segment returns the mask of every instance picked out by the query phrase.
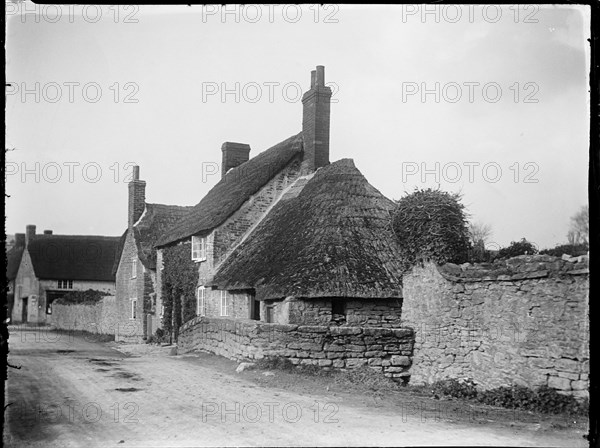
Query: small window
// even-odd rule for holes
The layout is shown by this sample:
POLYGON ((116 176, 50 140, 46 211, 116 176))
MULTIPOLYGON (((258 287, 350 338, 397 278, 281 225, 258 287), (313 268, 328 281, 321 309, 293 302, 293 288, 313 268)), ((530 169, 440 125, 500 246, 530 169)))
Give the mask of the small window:
POLYGON ((16 289, 16 293, 15 297, 16 299, 20 299, 22 295, 22 285, 17 285, 16 289))
POLYGON ((164 317, 164 313, 165 309, 164 305, 161 305, 160 316, 158 317, 162 318, 164 317))
POLYGON ((207 257, 206 254, 206 237, 192 236, 192 260, 197 261, 205 261, 207 257))
POLYGON ((331 321, 339 323, 346 323, 346 304, 345 300, 339 299, 332 299, 332 316, 331 321))
POLYGON ((221 306, 220 315, 223 316, 229 316, 229 306, 228 293, 226 290, 222 291, 221 292, 221 306))
POLYGON ((137 317, 137 299, 131 299, 131 315, 130 319, 136 319, 137 317))
POLYGON ((206 316, 206 288, 202 286, 199 286, 196 291, 197 305, 197 310, 196 312, 197 316, 206 316))
POLYGON ((131 267, 132 265, 131 272, 131 278, 136 278, 137 276, 137 260, 136 258, 132 258, 131 261, 131 267))
POLYGON ((57 283, 57 288, 60 289, 73 289, 73 280, 58 280, 57 283))

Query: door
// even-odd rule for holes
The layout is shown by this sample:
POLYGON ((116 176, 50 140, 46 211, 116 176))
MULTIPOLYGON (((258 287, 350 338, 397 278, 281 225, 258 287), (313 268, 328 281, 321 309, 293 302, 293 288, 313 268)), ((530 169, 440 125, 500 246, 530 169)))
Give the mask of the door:
POLYGON ((28 298, 26 297, 22 299, 22 322, 25 323, 27 322, 28 318, 28 298))

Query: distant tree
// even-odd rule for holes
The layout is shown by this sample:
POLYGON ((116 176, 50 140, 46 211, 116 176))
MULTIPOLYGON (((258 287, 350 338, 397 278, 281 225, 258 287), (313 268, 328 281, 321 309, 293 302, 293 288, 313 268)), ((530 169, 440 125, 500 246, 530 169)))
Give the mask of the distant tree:
POLYGON ((428 189, 416 191, 400 199, 393 214, 393 228, 399 243, 404 264, 407 269, 420 260, 430 260, 440 263, 450 262, 461 263, 467 260, 470 247, 468 225, 464 208, 460 201, 460 194, 452 194, 438 190, 428 189))
POLYGON ((582 243, 588 243, 589 237, 589 207, 586 205, 581 207, 581 208, 576 214, 571 217, 571 224, 568 232, 567 237, 569 244, 574 245, 582 243))
POLYGON ((589 243, 581 243, 579 244, 568 244, 558 245, 551 249, 545 249, 540 251, 540 254, 544 255, 548 255, 555 256, 559 257, 565 254, 572 256, 578 256, 587 254, 589 250, 589 243))
POLYGON ((469 225, 469 237, 472 245, 472 249, 470 257, 470 261, 476 262, 489 261, 490 255, 489 251, 486 250, 485 246, 492 233, 491 225, 480 222, 471 222, 469 225))
POLYGON ((537 253, 538 251, 532 243, 528 241, 524 238, 522 238, 521 241, 517 242, 512 241, 509 246, 501 249, 498 254, 497 258, 508 258, 517 256, 522 255, 532 255, 537 253))

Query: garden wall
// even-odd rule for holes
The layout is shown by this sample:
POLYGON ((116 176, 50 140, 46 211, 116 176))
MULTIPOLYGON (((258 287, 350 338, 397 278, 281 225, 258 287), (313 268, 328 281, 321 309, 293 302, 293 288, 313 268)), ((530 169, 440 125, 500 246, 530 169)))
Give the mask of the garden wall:
POLYGON ((515 384, 531 387, 546 385, 577 397, 588 396, 589 354, 588 293, 589 279, 588 258, 583 256, 577 258, 537 255, 516 257, 500 262, 461 266, 450 264, 439 266, 429 263, 414 269, 404 277, 403 326, 414 328, 415 342, 413 363, 411 369, 411 384, 428 383, 447 378, 472 378, 482 390, 515 384))
POLYGON ((315 365, 332 368, 352 368, 366 365, 387 376, 399 381, 407 381, 412 357, 413 343, 413 330, 405 328, 348 327, 336 326, 305 326, 264 323, 246 319, 237 319, 197 317, 183 325, 179 335, 178 346, 181 352, 205 350, 237 361, 259 359, 268 356, 275 356, 287 358, 295 364, 315 365))
POLYGON ((118 323, 115 300, 115 296, 106 296, 100 301, 94 304, 77 304, 69 305, 53 303, 52 308, 52 314, 48 316, 48 323, 59 329, 81 331, 100 334, 115 334, 115 330, 124 331, 128 330, 125 328, 118 328, 118 323))

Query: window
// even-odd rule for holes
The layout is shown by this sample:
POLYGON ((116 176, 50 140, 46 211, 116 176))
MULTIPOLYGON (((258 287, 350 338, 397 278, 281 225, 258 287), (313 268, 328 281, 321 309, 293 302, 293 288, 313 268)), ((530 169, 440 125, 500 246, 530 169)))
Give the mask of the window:
POLYGON ((226 290, 222 290, 224 291, 221 291, 221 306, 220 315, 223 316, 229 316, 228 303, 228 293, 226 290))
POLYGON ((202 237, 192 236, 192 260, 197 261, 205 261, 207 257, 206 254, 206 237, 202 237))
POLYGON ((22 294, 22 286, 17 284, 16 291, 15 299, 20 299, 22 294))
POLYGON ((346 322, 346 302, 341 299, 332 299, 332 316, 331 321, 335 322, 339 324, 346 322))
POLYGON ((164 305, 161 305, 161 307, 160 316, 158 317, 162 318, 164 317, 164 313, 165 309, 164 305))
POLYGON ((135 299, 131 299, 131 314, 130 319, 136 319, 137 317, 137 298, 133 298, 135 299))
POLYGON ((58 280, 57 284, 57 288, 60 289, 73 289, 73 280, 58 280))
POLYGON ((206 288, 202 286, 199 286, 196 291, 197 305, 196 315, 199 316, 206 316, 206 288))
POLYGON ((131 273, 131 278, 136 278, 137 276, 137 260, 135 257, 131 259, 131 266, 132 264, 131 273))

